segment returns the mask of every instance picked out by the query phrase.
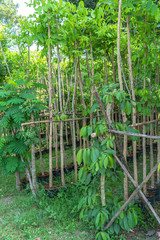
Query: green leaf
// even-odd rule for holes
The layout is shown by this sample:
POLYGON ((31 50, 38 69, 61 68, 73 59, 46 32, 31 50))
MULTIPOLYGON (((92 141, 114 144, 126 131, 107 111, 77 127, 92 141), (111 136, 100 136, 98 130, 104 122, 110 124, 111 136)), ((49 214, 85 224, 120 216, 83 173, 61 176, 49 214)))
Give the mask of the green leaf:
POLYGON ((97 148, 93 148, 91 151, 91 158, 92 162, 95 162, 99 157, 99 150, 97 148))
POLYGON ((85 185, 88 185, 90 183, 91 179, 91 173, 89 173, 86 178, 85 183, 85 185))
POLYGON ((158 171, 160 171, 160 162, 158 166, 158 171))
POLYGON ((132 213, 135 226, 136 226, 138 221, 138 217, 135 210, 133 209, 132 208, 132 213))
POLYGON ((86 137, 87 132, 87 128, 86 127, 82 127, 80 131, 80 135, 84 138, 86 137))
POLYGON ((128 224, 128 219, 126 215, 124 215, 124 220, 123 218, 124 224, 124 226, 126 231, 130 231, 130 228, 128 224))
POLYGON ((120 227, 118 223, 114 222, 113 226, 114 224, 114 230, 116 234, 118 234, 120 230, 120 227))
POLYGON ((126 109, 125 107, 126 111, 126 114, 129 115, 131 114, 131 108, 132 110, 130 102, 127 101, 126 104, 126 109))
POLYGON ((134 228, 134 220, 132 215, 130 211, 127 212, 128 224, 130 228, 134 228))
POLYGON ((107 138, 101 142, 101 145, 107 144, 106 143, 108 139, 107 138))
POLYGON ((96 218, 95 225, 98 227, 100 219, 100 217, 101 213, 99 212, 96 218))
POLYGON ((154 16, 156 12, 157 8, 157 5, 153 3, 152 7, 151 8, 151 12, 152 16, 154 16))
POLYGON ((93 105, 91 109, 91 110, 93 113, 98 106, 99 108, 99 104, 97 103, 93 105))
POLYGON ((90 127, 87 127, 87 134, 88 136, 86 137, 90 136, 93 131, 92 126, 88 126, 90 127))
POLYGON ((83 152, 83 159, 85 164, 87 164, 87 156, 88 158, 87 154, 87 150, 86 148, 83 152))
POLYGON ((152 1, 150 0, 147 2, 146 8, 148 12, 152 4, 152 1))
POLYGON ((82 163, 82 159, 83 149, 80 149, 77 154, 77 161, 79 165, 82 163))
POLYGON ((108 164, 108 157, 106 156, 104 160, 104 167, 107 168, 108 164))
POLYGON ((6 171, 9 173, 14 173, 16 170, 18 166, 19 161, 17 157, 7 157, 6 160, 6 171))
POLYGON ((107 153, 110 154, 116 154, 116 152, 112 149, 108 149, 104 151, 107 153))
POLYGON ((100 170, 99 169, 99 165, 97 161, 95 167, 96 165, 96 171, 100 170))

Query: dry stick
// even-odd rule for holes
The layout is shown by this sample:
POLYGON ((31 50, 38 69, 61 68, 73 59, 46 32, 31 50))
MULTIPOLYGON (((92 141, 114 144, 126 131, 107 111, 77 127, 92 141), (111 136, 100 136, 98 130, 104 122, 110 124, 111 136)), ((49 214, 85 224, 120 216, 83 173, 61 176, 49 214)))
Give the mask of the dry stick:
POLYGON ((129 132, 121 131, 110 129, 108 129, 108 132, 116 133, 124 135, 134 136, 146 138, 151 139, 160 139, 160 136, 144 135, 146 134, 133 133, 129 132))
MULTIPOLYGON (((30 186, 32 193, 36 200, 37 200, 37 197, 34 189, 33 186, 30 174, 27 166, 26 169, 26 174, 29 181, 30 186)), ((24 160, 21 154, 21 160, 24 164, 24 160)))
MULTIPOLYGON (((146 184, 149 179, 157 169, 158 167, 158 162, 155 166, 150 172, 140 185, 138 186, 137 187, 127 200, 122 206, 119 210, 112 218, 104 229, 107 230, 112 224, 115 220, 125 208, 130 203, 133 198, 140 190, 143 186, 145 184, 146 184)), ((118 158, 116 155, 114 156, 116 160, 121 166, 122 168, 121 161, 116 159, 118 159, 118 158)), ((146 199, 145 201, 150 209, 152 209, 149 207, 152 207, 148 200, 146 199)), ((160 223, 160 221, 159 217, 152 212, 156 218, 159 223, 160 223)), ((125 168, 124 169, 124 170, 128 176, 130 179, 130 175, 129 173, 127 174, 127 172, 125 168)), ((142 194, 141 197, 143 198, 146 197, 142 194)), ((139 193, 141 194, 143 192, 139 193)))
MULTIPOLYGON (((24 123, 22 123, 21 126, 25 126, 33 124, 45 123, 49 123, 50 121, 48 120, 42 120, 44 121, 39 121, 24 123)), ((64 120, 55 120, 51 121, 53 122, 57 123, 61 121, 64 122, 72 122, 73 120, 73 119, 68 119, 64 120)), ((76 118, 74 119, 76 121, 86 119, 90 119, 90 117, 84 117, 82 118, 76 118)), ((100 117, 104 115, 100 115, 98 116, 94 116, 94 118, 100 117)))

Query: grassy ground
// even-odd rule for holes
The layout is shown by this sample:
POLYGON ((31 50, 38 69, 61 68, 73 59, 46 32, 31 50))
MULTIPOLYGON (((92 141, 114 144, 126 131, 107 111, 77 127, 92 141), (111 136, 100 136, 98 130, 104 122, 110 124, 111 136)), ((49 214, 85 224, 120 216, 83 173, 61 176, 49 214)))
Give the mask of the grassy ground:
POLYGON ((14 240, 23 239, 21 240, 34 239, 39 238, 44 240, 51 239, 59 240, 60 239, 68 239, 66 240, 75 239, 73 240, 82 239, 94 239, 93 234, 86 226, 78 221, 76 214, 71 212, 73 209, 74 205, 73 199, 68 200, 64 198, 64 192, 60 193, 58 198, 49 199, 41 189, 39 196, 39 200, 40 201, 36 202, 28 190, 24 190, 18 194, 15 190, 15 183, 14 176, 11 175, 6 178, 6 176, 1 175, 0 180, 0 219, 0 239, 9 240, 13 239, 14 240))
MULTIPOLYGON (((36 240, 58 240, 62 239, 73 240, 81 239, 86 240, 90 240, 95 239, 94 231, 83 223, 78 220, 78 212, 76 208, 80 194, 77 186, 73 184, 69 187, 65 193, 62 190, 56 198, 49 199, 46 195, 41 185, 39 188, 38 202, 35 201, 30 192, 29 189, 24 190, 18 193, 15 189, 15 176, 11 175, 7 176, 0 173, 0 240, 30 240, 28 239, 36 240)), ((136 239, 140 240, 147 239, 146 234, 148 230, 153 229, 156 231, 160 231, 160 230, 155 220, 146 213, 146 215, 140 218, 138 227, 129 233, 124 232, 121 236, 112 236, 113 240, 119 239, 123 240, 128 239, 136 240, 136 239)), ((118 194, 120 198, 123 198, 123 173, 118 167, 115 172, 109 171, 106 179, 107 187, 111 188, 115 194, 118 194)), ((68 159, 68 163, 72 161, 72 149, 68 149, 66 152, 66 158, 68 159)), ((139 156, 138 163, 139 178, 141 178, 142 166, 142 158, 139 156)), ((45 171, 48 171, 48 154, 43 155, 45 171)), ((66 182, 69 182, 74 179, 74 172, 65 175, 66 182)), ((39 156, 37 159, 37 173, 40 172, 39 156)), ((160 213, 160 204, 155 206, 157 212, 160 213)), ((129 185, 130 192, 134 189, 130 183, 129 185)), ((54 179, 54 183, 60 182, 60 179, 54 179)), ((155 235, 153 237, 148 239, 152 240, 157 239, 155 235)), ((21 178, 23 178, 25 174, 21 173, 21 178)), ((131 170, 133 166, 131 162, 130 166, 131 170)), ((149 158, 148 160, 148 167, 149 165, 149 158)), ((53 156, 54 158, 54 151, 53 156)))

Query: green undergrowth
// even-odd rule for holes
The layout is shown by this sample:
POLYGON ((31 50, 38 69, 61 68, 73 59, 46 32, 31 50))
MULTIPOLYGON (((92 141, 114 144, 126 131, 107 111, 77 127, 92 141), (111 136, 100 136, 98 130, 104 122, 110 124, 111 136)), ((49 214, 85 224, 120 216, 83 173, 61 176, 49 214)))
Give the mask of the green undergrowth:
MULTIPOLYGON (((65 191, 60 191, 57 197, 51 199, 46 196, 43 186, 39 184, 38 195, 38 201, 35 201, 30 191, 29 186, 24 190, 18 193, 15 188, 15 178, 14 174, 7 175, 0 172, 0 240, 32 239, 33 240, 39 237, 42 240, 56 240, 63 239, 72 240, 81 239, 87 240, 95 239, 94 227, 88 223, 84 223, 79 220, 78 202, 82 194, 83 188, 79 183, 75 184, 70 184, 65 191)), ((123 199, 123 179, 124 177, 123 172, 117 164, 112 170, 108 169, 106 175, 106 189, 110 191, 116 198, 117 195, 119 199, 123 199)), ((157 224, 155 220, 145 213, 145 215, 141 214, 139 215, 138 226, 146 231, 152 228, 156 228, 157 224)), ((73 161, 72 153, 72 149, 68 148, 65 152, 68 164, 73 161)), ((74 180, 74 171, 65 175, 65 180, 69 183, 74 180)), ((142 155, 138 159, 138 170, 140 178, 139 182, 141 181, 142 163, 142 155)), ((48 155, 47 153, 43 155, 44 166, 44 170, 48 172, 48 155)), ((119 239, 127 239, 124 234, 110 237, 114 240, 119 239)), ((37 170, 37 174, 40 170, 39 155, 36 160, 37 170)), ((53 185, 61 182, 61 178, 53 178, 53 185)), ((131 192, 135 189, 129 181, 129 191, 131 192)), ((55 153, 53 150, 53 168, 55 165, 55 153)), ((130 169, 133 169, 133 164, 129 163, 130 169)), ((148 170, 149 172, 149 158, 147 161, 148 170)), ((21 178, 25 176, 25 174, 21 172, 21 178)), ((159 209, 158 204, 154 208, 159 209)))
POLYGON ((7 178, 1 174, 0 179, 1 186, 0 193, 0 240, 35 239, 39 237, 44 240, 47 239, 68 239, 94 239, 94 234, 89 227, 90 226, 86 227, 83 223, 78 221, 78 215, 76 207, 78 203, 79 193, 79 187, 74 184, 68 187, 66 192, 63 191, 59 192, 58 196, 51 199, 47 197, 41 185, 39 185, 38 198, 36 202, 28 189, 24 190, 19 193, 16 192, 14 184, 15 184, 14 176, 10 174, 7 178))

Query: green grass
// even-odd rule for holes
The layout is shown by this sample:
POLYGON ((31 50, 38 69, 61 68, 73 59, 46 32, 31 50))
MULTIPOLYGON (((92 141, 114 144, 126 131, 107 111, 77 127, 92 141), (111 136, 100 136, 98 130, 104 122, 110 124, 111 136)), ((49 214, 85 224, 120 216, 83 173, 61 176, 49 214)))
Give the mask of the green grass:
POLYGON ((66 193, 62 192, 61 191, 57 197, 50 199, 45 195, 44 190, 40 188, 38 197, 38 201, 36 202, 28 189, 24 190, 19 193, 15 191, 15 181, 13 175, 9 175, 7 178, 1 174, 0 177, 1 186, 0 193, 0 239, 8 240, 27 239, 35 239, 39 237, 44 240, 51 239, 68 239, 66 240, 75 239, 94 239, 94 235, 92 231, 82 223, 78 221, 78 214, 74 208, 78 199, 74 197, 74 192, 78 190, 76 186, 72 185, 67 191, 66 193))

